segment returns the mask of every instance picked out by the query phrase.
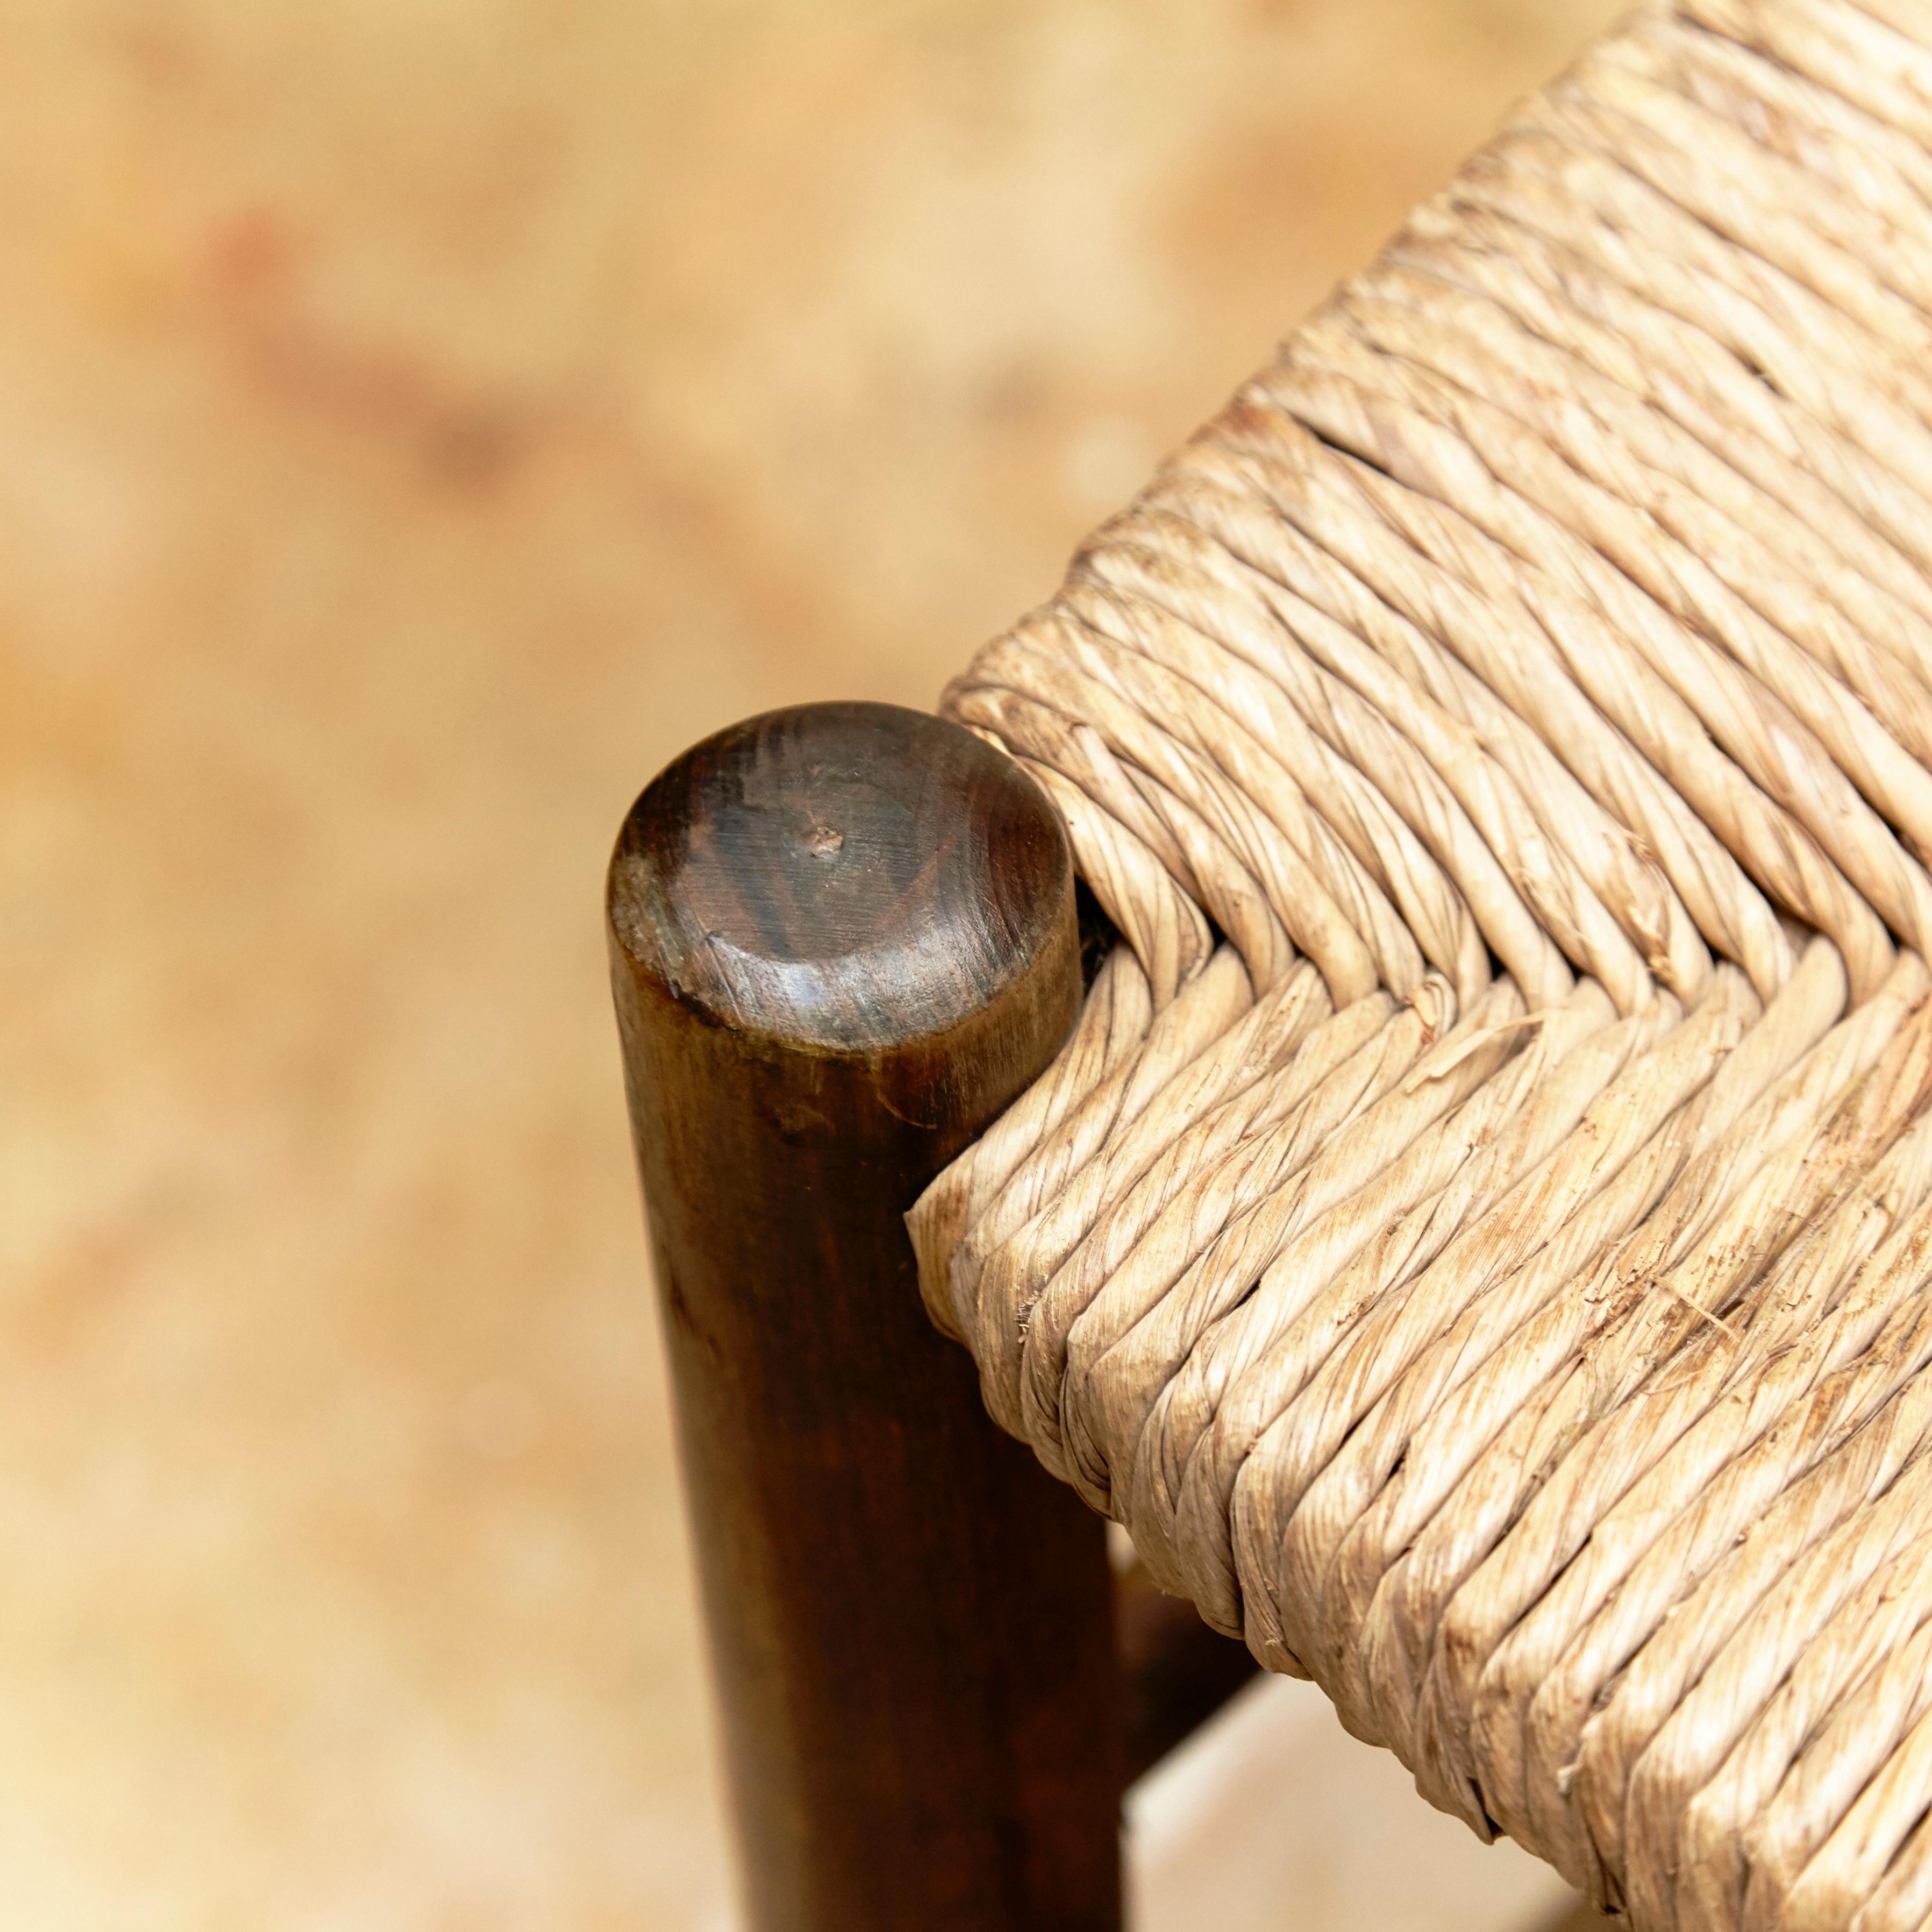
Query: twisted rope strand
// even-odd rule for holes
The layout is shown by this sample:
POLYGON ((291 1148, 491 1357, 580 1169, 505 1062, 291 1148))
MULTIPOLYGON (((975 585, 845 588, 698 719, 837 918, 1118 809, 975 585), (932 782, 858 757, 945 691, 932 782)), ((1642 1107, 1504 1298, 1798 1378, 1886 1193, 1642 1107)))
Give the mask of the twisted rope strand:
POLYGON ((1394 1748, 1434 1803, 1526 1844, 1646 1932, 1932 1924, 1932 6, 1924 0, 1655 0, 1540 95, 1082 551, 1058 596, 979 656, 944 702, 1035 774, 1064 814, 1083 874, 1121 936, 1055 1064, 909 1216, 933 1318, 972 1348, 992 1414, 1132 1534, 1150 1570, 1273 1668, 1316 1677, 1354 1731, 1394 1748))

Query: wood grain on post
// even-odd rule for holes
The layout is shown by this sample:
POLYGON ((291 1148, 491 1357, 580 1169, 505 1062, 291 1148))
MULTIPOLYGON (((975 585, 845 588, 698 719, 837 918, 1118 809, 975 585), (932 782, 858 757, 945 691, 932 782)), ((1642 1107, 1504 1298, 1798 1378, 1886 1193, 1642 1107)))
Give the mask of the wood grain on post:
POLYGON ((765 715, 712 737, 661 774, 632 808, 613 856, 608 900, 615 990, 753 1925, 758 1932, 1113 1932, 1118 1923, 1119 1713, 1102 1525, 986 1417, 970 1358, 928 1325, 901 1216, 927 1182, 1032 1081, 1065 1040, 1081 992, 1072 878, 1065 836, 1051 805, 1011 761, 956 725, 890 706, 832 704, 765 715))

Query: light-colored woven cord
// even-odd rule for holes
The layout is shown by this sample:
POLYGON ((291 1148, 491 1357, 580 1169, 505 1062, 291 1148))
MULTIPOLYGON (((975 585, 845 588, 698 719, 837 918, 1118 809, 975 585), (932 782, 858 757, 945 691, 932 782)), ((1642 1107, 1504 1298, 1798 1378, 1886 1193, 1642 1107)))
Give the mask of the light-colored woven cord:
POLYGON ((1932 0, 1682 0, 1652 6, 1541 95, 1084 550, 1060 596, 980 655, 946 703, 1025 763, 1062 807, 1088 883, 1121 934, 1060 1059, 911 1216, 929 1308, 974 1353, 992 1414, 1131 1534, 1154 1572, 1274 1669, 1315 1676, 1354 1732, 1394 1748, 1435 1803, 1525 1844, 1641 1928, 1913 1927, 1932 1919, 1932 0))

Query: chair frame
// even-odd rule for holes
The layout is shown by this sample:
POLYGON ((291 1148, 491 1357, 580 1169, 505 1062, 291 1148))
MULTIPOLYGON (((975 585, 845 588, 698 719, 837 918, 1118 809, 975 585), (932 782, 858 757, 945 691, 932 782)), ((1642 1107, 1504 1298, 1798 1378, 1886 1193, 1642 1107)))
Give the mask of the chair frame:
POLYGON ((1121 1921, 1118 1810, 1124 1788, 1251 1677, 1252 1660, 1132 1570, 1115 1578, 1101 1521, 986 1418, 970 1360, 927 1322, 902 1216, 922 1188, 1053 1060, 1079 1006, 1083 950, 1070 851, 1055 808, 1010 760, 959 726, 892 706, 831 704, 764 715, 707 739, 659 775, 627 817, 610 867, 608 910, 614 986, 742 1864, 742 1895, 753 1932, 1115 1932, 1121 1921))

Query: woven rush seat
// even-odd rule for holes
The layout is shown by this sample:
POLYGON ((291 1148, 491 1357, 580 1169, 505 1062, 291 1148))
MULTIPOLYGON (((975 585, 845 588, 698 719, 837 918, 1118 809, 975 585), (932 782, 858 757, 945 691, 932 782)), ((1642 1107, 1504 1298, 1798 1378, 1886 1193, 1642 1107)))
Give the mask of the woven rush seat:
POLYGON ((1058 596, 978 656, 945 708, 1018 758, 1060 807, 1087 885, 1119 935, 1054 1066, 925 1196, 910 1218, 930 1312, 971 1349, 993 1416, 1131 1536, 1154 1575, 1274 1670, 1316 1679, 1354 1733, 1394 1749, 1428 1798, 1486 1836, 1506 1832, 1640 1928, 1912 1927, 1932 1918, 1932 10, 1918 0, 1684 0, 1647 9, 1539 96, 1084 548, 1058 596))

